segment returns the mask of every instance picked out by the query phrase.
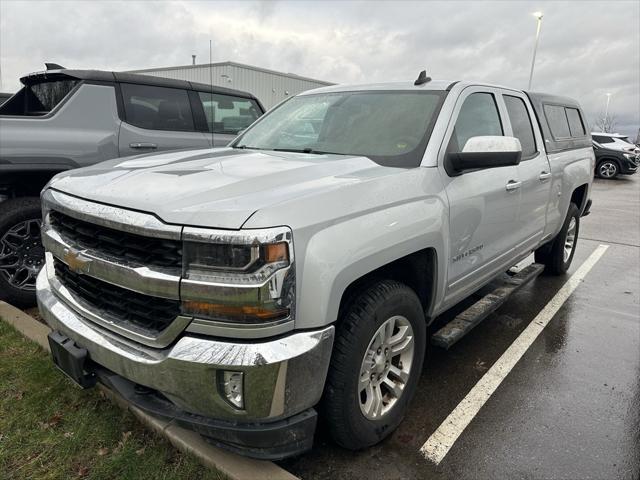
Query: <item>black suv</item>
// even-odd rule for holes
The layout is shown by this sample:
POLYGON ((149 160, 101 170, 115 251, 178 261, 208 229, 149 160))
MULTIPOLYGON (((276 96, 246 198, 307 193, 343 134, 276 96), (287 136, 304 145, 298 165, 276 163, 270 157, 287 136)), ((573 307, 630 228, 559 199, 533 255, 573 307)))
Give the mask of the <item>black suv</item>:
POLYGON ((640 164, 640 155, 632 151, 617 150, 606 148, 594 142, 593 146, 596 159, 596 163, 595 172, 598 177, 606 179, 612 179, 620 174, 627 175, 635 174, 640 164))

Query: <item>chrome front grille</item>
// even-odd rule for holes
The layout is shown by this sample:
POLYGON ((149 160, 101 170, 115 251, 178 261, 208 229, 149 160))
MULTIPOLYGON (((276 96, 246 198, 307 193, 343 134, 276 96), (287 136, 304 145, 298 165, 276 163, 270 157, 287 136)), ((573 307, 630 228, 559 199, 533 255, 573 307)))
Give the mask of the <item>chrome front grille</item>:
POLYGON ((167 239, 147 237, 106 227, 78 219, 54 210, 49 213, 49 220, 51 227, 55 230, 76 249, 96 251, 101 255, 127 265, 151 266, 179 270, 181 269, 182 255, 182 245, 179 241, 167 239))
POLYGON ((42 194, 44 217, 42 232, 42 242, 45 247, 47 275, 53 290, 62 300, 88 320, 128 338, 149 346, 163 347, 173 342, 193 319, 180 313, 180 283, 182 268, 182 227, 165 224, 153 215, 100 204, 48 189, 42 194))
POLYGON ((72 271, 68 266, 59 260, 55 259, 54 264, 56 278, 80 300, 85 308, 89 308, 95 313, 117 325, 135 330, 142 330, 146 333, 158 334, 167 328, 180 313, 180 306, 179 301, 142 294, 105 282, 87 275, 83 275, 72 271))

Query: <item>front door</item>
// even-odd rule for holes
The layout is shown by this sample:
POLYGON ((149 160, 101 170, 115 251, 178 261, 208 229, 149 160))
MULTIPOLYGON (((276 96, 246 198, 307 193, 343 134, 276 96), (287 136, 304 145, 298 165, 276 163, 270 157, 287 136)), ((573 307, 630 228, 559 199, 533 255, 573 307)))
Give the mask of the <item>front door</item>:
POLYGON ((517 165, 467 171, 457 176, 449 176, 442 165, 447 152, 461 152, 469 137, 505 135, 503 118, 506 113, 498 90, 484 87, 467 87, 458 99, 440 155, 439 167, 446 184, 445 190, 450 204, 449 233, 449 252, 445 304, 451 305, 481 286, 484 281, 507 263, 513 251, 514 244, 517 240, 517 222, 520 203, 520 188, 517 165))
POLYGON ((210 146, 209 137, 202 132, 196 130, 187 90, 182 89, 124 83, 120 85, 123 99, 125 118, 121 124, 119 138, 119 150, 120 156, 126 156, 165 150, 206 148, 210 146))

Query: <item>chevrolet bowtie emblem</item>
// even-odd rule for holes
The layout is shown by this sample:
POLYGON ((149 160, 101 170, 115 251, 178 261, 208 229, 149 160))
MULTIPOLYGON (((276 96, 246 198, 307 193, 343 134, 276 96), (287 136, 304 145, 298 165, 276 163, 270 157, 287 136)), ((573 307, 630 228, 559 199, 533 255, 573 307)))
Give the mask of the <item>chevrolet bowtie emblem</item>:
POLYGON ((63 257, 64 262, 67 264, 70 270, 80 273, 86 271, 87 267, 90 263, 90 260, 82 257, 81 252, 75 250, 69 249, 65 249, 63 257))

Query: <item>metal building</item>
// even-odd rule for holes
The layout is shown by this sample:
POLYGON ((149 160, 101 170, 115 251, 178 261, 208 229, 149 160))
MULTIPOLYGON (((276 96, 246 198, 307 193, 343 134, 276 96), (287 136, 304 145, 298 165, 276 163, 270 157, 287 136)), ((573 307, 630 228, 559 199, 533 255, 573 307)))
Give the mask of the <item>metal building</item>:
POLYGON ((183 80, 228 87, 249 92, 258 98, 267 110, 286 98, 304 91, 333 84, 329 82, 304 77, 289 73, 284 73, 248 65, 228 61, 209 64, 199 64, 173 67, 133 70, 128 72, 183 80))

